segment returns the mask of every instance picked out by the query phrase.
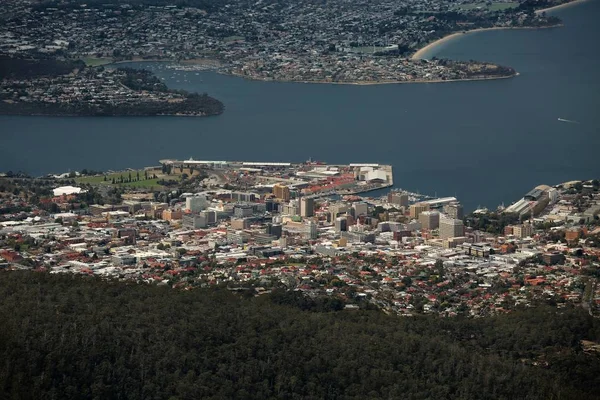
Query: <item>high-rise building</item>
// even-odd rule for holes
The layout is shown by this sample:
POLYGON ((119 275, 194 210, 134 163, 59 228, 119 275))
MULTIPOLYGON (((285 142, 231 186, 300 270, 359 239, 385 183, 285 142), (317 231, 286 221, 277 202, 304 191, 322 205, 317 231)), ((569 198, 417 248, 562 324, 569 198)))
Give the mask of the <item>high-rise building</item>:
POLYGON ((314 205, 315 203, 313 198, 306 197, 302 197, 300 201, 300 216, 305 217, 310 217, 314 215, 314 205))
POLYGON ((335 203, 337 204, 332 204, 329 206, 330 216, 330 221, 334 221, 341 214, 347 213, 349 209, 347 204, 343 203, 335 203))
POLYGON ((195 213, 199 212, 203 210, 207 207, 208 203, 206 197, 202 196, 191 196, 186 198, 186 210, 195 213))
POLYGON ((204 211, 199 214, 202 215, 206 218, 206 222, 208 225, 215 224, 216 224, 217 220, 217 211, 213 211, 204 211))
POLYGON ((206 228, 208 226, 206 216, 202 213, 198 214, 190 213, 188 214, 183 214, 182 219, 182 225, 184 228, 197 229, 206 228))
POLYGON ((444 240, 455 237, 460 237, 464 236, 464 225, 462 220, 449 218, 441 218, 439 221, 439 237, 444 240))
POLYGON ((254 193, 248 192, 232 192, 231 194, 231 198, 236 201, 243 202, 252 202, 256 201, 257 197, 258 196, 254 193))
POLYGON ((234 216, 240 218, 251 216, 253 214, 254 210, 253 206, 249 204, 236 204, 234 207, 234 216))
POLYGON ((399 206, 404 207, 408 207, 409 202, 409 198, 408 193, 404 192, 391 191, 388 195, 388 203, 399 206))
POLYGON ((265 200, 265 208, 267 212, 270 212, 277 211, 276 206, 276 204, 272 198, 268 198, 266 199, 265 200))
POLYGON ((440 215, 438 211, 422 211, 419 216, 419 221, 421 224, 423 229, 433 230, 438 228, 440 220, 440 215))
POLYGON ((275 184, 273 187, 273 193, 276 197, 277 198, 285 202, 289 201, 291 196, 290 194, 290 190, 288 186, 280 184, 275 184))
POLYGON ((231 218, 230 224, 231 228, 235 230, 239 230, 246 229, 250 227, 250 219, 246 218, 231 218))
POLYGON ((410 206, 410 217, 414 219, 418 219, 421 212, 430 210, 429 209, 429 205, 425 203, 416 203, 410 206))
POLYGON ((281 213, 284 214, 288 215, 293 216, 299 215, 300 211, 300 208, 297 200, 293 200, 286 204, 283 204, 281 209, 281 213))
POLYGON ((318 238, 318 227, 316 223, 314 221, 310 220, 308 223, 308 230, 309 236, 311 240, 314 240, 318 238))
POLYGON ((353 217, 357 218, 360 216, 366 216, 368 213, 368 207, 367 203, 363 202, 354 202, 352 205, 353 217))
POLYGON ((335 219, 335 231, 338 232, 347 231, 347 221, 346 217, 339 217, 335 219))
POLYGON ((180 220, 182 217, 182 211, 180 210, 167 209, 162 212, 162 219, 169 221, 174 220, 180 220))
POLYGON ((280 238, 282 234, 282 225, 280 224, 267 224, 266 229, 266 233, 270 235, 277 237, 275 238, 280 238))
POLYGON ((457 219, 462 219, 464 216, 463 206, 459 203, 458 202, 454 202, 444 206, 443 210, 445 214, 447 214, 450 218, 457 219))

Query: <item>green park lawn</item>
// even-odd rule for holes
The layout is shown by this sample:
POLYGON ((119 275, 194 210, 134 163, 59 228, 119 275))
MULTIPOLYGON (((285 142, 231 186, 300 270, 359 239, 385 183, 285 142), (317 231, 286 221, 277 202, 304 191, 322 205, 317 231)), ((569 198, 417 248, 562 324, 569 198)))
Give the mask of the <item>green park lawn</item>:
POLYGON ((224 38, 224 41, 227 42, 241 41, 245 40, 245 37, 243 36, 239 36, 235 35, 233 36, 229 36, 224 38))
POLYGON ((466 4, 459 6, 460 9, 465 10, 470 10, 475 9, 479 7, 483 9, 486 9, 490 11, 502 11, 511 8, 515 8, 520 4, 517 2, 501 2, 487 3, 483 2, 481 3, 466 4))
POLYGON ((109 64, 113 62, 113 60, 109 58, 86 57, 85 57, 81 60, 88 66, 92 66, 92 67, 104 65, 109 64))
POLYGON ((381 51, 385 50, 385 47, 375 46, 361 46, 357 47, 353 47, 352 50, 353 52, 367 54, 372 54, 381 51))
MULTIPOLYGON (((157 183, 160 178, 152 179, 144 179, 144 170, 132 170, 134 171, 127 171, 111 173, 105 175, 83 176, 75 178, 76 182, 81 184, 102 185, 112 185, 113 177, 115 180, 115 185, 120 185, 139 188, 148 188, 152 187, 160 189, 161 185, 157 183), (129 172, 133 181, 120 183, 121 176, 125 180, 129 180, 129 172), (140 180, 136 182, 137 174, 139 172, 140 180)), ((152 173, 148 174, 152 176, 152 173)))

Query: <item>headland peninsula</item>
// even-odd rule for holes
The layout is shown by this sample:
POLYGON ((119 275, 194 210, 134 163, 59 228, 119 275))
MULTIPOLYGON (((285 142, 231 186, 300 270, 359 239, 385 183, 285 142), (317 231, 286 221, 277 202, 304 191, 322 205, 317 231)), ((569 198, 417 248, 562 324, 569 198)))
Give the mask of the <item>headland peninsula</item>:
POLYGON ((0 54, 0 114, 9 115, 95 116, 150 116, 157 115, 202 116, 217 115, 223 112, 223 103, 205 94, 189 93, 185 91, 168 89, 162 82, 149 71, 128 68, 88 67, 81 61, 66 61, 49 58, 44 59, 18 58, 0 54))

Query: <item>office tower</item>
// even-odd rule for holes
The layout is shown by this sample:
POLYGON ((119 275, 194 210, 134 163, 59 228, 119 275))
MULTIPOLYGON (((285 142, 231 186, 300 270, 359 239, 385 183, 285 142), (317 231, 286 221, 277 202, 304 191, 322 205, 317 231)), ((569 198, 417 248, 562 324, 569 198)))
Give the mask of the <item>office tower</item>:
POLYGON ((352 204, 352 209, 354 217, 357 218, 360 216, 366 216, 368 213, 368 207, 367 203, 363 202, 356 202, 352 204))
POLYGON ((443 210, 450 218, 457 219, 462 219, 464 216, 463 206, 461 204, 457 202, 453 202, 444 206, 443 210))
POLYGON ((277 198, 287 203, 290 199, 290 190, 288 186, 280 184, 275 184, 273 187, 273 193, 276 197, 277 198))
POLYGON ((404 192, 401 192, 393 191, 388 194, 388 203, 398 206, 404 207, 408 207, 409 202, 409 198, 408 193, 404 192))
POLYGON ((251 216, 253 214, 254 210, 253 206, 249 204, 236 204, 234 207, 234 216, 240 218, 251 216))
POLYGON ((433 230, 439 228, 440 216, 439 212, 435 211, 422 211, 419 216, 419 221, 421 224, 423 229, 433 230))
POLYGON ((182 227, 192 229, 197 229, 206 228, 208 224, 207 225, 207 220, 206 216, 202 213, 198 214, 191 213, 187 214, 183 214, 182 219, 182 227))
POLYGON ((343 203, 335 203, 337 204, 332 204, 329 206, 330 216, 330 221, 334 221, 340 214, 344 214, 348 212, 349 208, 347 204, 343 203))
POLYGON ((345 217, 339 217, 335 219, 335 230, 336 232, 340 232, 347 231, 347 221, 345 217))
POLYGON ((410 217, 417 220, 421 212, 430 210, 429 209, 429 205, 424 203, 416 203, 410 206, 410 217))
POLYGON ((318 227, 316 223, 314 221, 310 220, 308 223, 308 226, 309 236, 311 240, 314 240, 318 238, 318 227))
POLYGON ((274 236, 277 238, 280 238, 282 234, 282 225, 280 224, 267 224, 266 231, 267 234, 274 236))
POLYGON ((439 221, 439 235, 440 239, 446 239, 456 237, 464 236, 464 226, 462 220, 449 218, 441 218, 439 221))
POLYGON ((313 198, 302 197, 300 201, 300 216, 305 217, 310 217, 314 215, 314 205, 315 203, 313 198))
POLYGON ((207 207, 208 203, 206 197, 202 196, 192 196, 186 198, 186 210, 188 210, 193 213, 195 213, 199 212, 203 210, 207 207))

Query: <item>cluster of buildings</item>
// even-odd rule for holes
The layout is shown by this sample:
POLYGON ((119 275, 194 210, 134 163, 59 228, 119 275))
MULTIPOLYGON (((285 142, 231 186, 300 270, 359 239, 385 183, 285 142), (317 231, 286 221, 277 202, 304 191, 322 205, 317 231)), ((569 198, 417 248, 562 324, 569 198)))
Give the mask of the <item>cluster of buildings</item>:
MULTIPOLYGON (((319 197, 333 194, 346 195, 361 193, 393 186, 393 175, 392 166, 374 163, 354 163, 347 165, 330 165, 310 160, 304 163, 231 161, 212 161, 190 160, 159 160, 169 170, 185 170, 203 168, 210 171, 211 178, 208 182, 214 186, 225 188, 236 188, 242 191, 251 188, 256 194, 264 194, 275 190, 277 197, 287 202, 293 197, 308 196, 314 196, 319 197)), ((257 195, 249 194, 238 199, 242 200, 254 199, 257 195)))
POLYGON ((351 54, 340 55, 334 54, 317 55, 308 53, 300 55, 232 61, 228 66, 223 68, 224 72, 252 79, 285 81, 344 83, 365 83, 430 82, 452 80, 479 79, 494 77, 513 76, 513 70, 488 63, 467 62, 448 62, 437 60, 417 60, 393 57, 379 57, 367 58, 363 55, 351 54))
POLYGON ((224 64, 224 71, 253 78, 298 81, 360 82, 389 81, 426 81, 464 78, 469 69, 462 64, 442 65, 436 61, 425 63, 402 58, 428 43, 450 32, 480 27, 544 25, 547 17, 519 11, 492 14, 486 7, 466 10, 461 6, 480 2, 437 0, 418 0, 363 2, 352 4, 342 1, 329 1, 326 6, 312 2, 276 3, 222 3, 206 9, 172 5, 146 6, 116 2, 82 4, 78 2, 65 2, 58 5, 10 0, 2 3, 8 17, 0 28, 0 51, 14 53, 34 51, 68 56, 116 59, 217 59, 224 64), (378 57, 382 53, 392 53, 394 57, 378 57), (456 19, 456 15, 463 15, 464 19, 456 19))
MULTIPOLYGON (((460 314, 479 316, 506 312, 520 305, 527 306, 541 301, 562 306, 567 303, 581 304, 593 312, 600 303, 600 291, 594 271, 598 271, 600 251, 600 184, 567 184, 554 188, 543 188, 539 198, 552 195, 553 199, 539 212, 506 226, 499 235, 465 225, 463 208, 456 198, 423 199, 402 191, 392 191, 381 199, 352 195, 310 196, 290 184, 290 180, 243 189, 214 189, 173 195, 168 202, 157 202, 152 194, 133 189, 116 204, 93 204, 86 208, 74 207, 86 193, 76 187, 56 188, 58 195, 45 200, 57 203, 56 212, 49 212, 47 207, 29 202, 25 194, 2 193, 2 199, 21 206, 18 214, 5 213, 0 220, 0 268, 95 275, 170 285, 179 289, 225 285, 231 289, 252 288, 258 293, 265 293, 277 286, 303 291, 308 295, 336 296, 353 308, 367 301, 388 312, 400 314, 431 313, 450 316, 460 314)), ((225 175, 235 165, 236 176, 244 176, 244 168, 271 170, 262 175, 281 176, 283 165, 251 166, 245 164, 211 162, 211 168, 225 175)), ((303 164, 297 172, 313 171, 315 165, 303 164)), ((359 174, 373 174, 373 170, 358 168, 359 174)))
MULTIPOLYGON (((86 68, 81 71, 67 75, 26 79, 8 79, 0 80, 0 98, 5 102, 17 104, 24 108, 30 105, 38 105, 50 107, 59 107, 58 111, 76 113, 93 114, 109 107, 111 109, 144 108, 144 105, 181 103, 186 99, 181 93, 157 90, 133 90, 121 83, 126 76, 126 71, 115 69, 105 69, 101 70, 86 68)), ((37 113, 43 113, 43 109, 38 109, 37 113)))

